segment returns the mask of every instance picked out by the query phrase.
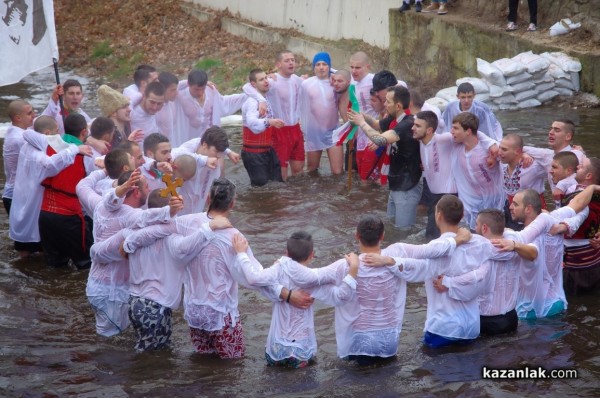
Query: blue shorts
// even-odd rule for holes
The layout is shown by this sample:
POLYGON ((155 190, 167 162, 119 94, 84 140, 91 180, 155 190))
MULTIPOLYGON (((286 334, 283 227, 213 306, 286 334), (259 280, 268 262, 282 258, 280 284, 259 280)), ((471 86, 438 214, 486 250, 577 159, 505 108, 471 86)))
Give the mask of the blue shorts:
POLYGON ((434 348, 439 348, 448 346, 453 345, 464 345, 469 344, 475 341, 475 339, 457 339, 444 337, 436 334, 432 333, 426 331, 423 339, 423 343, 429 347, 434 348))

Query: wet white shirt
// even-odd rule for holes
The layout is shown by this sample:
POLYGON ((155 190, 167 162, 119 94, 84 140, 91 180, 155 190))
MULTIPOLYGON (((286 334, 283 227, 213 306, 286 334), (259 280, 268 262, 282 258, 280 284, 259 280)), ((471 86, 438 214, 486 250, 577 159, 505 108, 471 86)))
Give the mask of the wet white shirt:
POLYGON ((11 125, 7 130, 4 138, 3 151, 3 156, 5 179, 5 183, 2 197, 12 199, 20 149, 24 144, 23 133, 25 130, 13 125, 11 125))
POLYGON ((338 112, 338 108, 335 97, 335 93, 329 79, 322 79, 314 76, 303 81, 300 99, 300 123, 305 139, 305 151, 316 151, 326 149, 331 147, 335 144, 333 141, 333 130, 337 128, 339 120, 338 112))
MULTIPOLYGON (((301 89, 303 79, 296 75, 292 75, 287 78, 276 72, 276 80, 269 79, 270 88, 266 95, 272 108, 274 117, 283 120, 286 126, 293 126, 299 122, 300 114, 299 110, 301 89)), ((264 97, 249 83, 245 83, 243 90, 247 95, 260 101, 264 101, 264 97)))
POLYGON ((20 242, 40 242, 40 237, 38 223, 39 215, 43 199, 44 188, 41 184, 46 178, 54 176, 73 163, 79 151, 78 146, 65 143, 59 135, 51 136, 46 136, 31 130, 26 130, 23 134, 24 143, 19 153, 19 158, 15 176, 16 183, 14 187, 12 204, 9 219, 9 235, 12 240, 20 242), (47 148, 50 144, 58 153, 51 156, 47 156, 47 148))
POLYGON ((492 208, 503 210, 505 199, 501 169, 499 163, 490 169, 487 165, 486 160, 488 156, 488 150, 481 140, 476 146, 467 152, 464 145, 460 145, 455 147, 452 153, 453 160, 452 169, 453 174, 456 184, 458 195, 462 202, 464 207, 464 218, 470 229, 475 230, 476 217, 479 211, 488 208, 492 208))
POLYGON ((143 109, 141 105, 136 105, 138 106, 134 106, 131 112, 131 132, 139 129, 143 131, 145 138, 154 133, 162 133, 158 125, 156 115, 149 114, 143 109))
MULTIPOLYGON (((469 287, 463 286, 459 296, 451 297, 449 291, 442 293, 437 292, 433 285, 433 280, 439 275, 444 275, 452 277, 464 274, 478 268, 492 256, 493 248, 488 240, 478 235, 473 235, 469 242, 457 247, 450 257, 446 256, 427 260, 397 259, 397 264, 403 264, 403 271, 398 274, 410 282, 424 281, 427 298, 427 315, 424 330, 447 338, 460 339, 473 339, 478 337, 480 330, 479 306, 478 297, 485 285, 481 282, 475 283, 469 287)), ((452 233, 444 233, 438 240, 456 236, 452 233)), ((398 271, 397 267, 391 268, 398 271)))
POLYGON ((173 146, 178 146, 189 140, 196 138, 200 138, 210 126, 221 126, 221 117, 230 115, 240 110, 247 97, 245 94, 222 95, 214 88, 207 86, 205 90, 205 94, 204 103, 201 105, 198 100, 191 95, 188 88, 180 89, 175 100, 176 112, 176 117, 174 125, 174 130, 170 138, 171 142, 173 146))
POLYGON ((503 130, 500 124, 491 110, 486 104, 477 100, 473 100, 471 108, 467 110, 460 110, 460 101, 456 100, 449 103, 443 113, 443 119, 446 126, 451 127, 453 118, 463 112, 470 112, 477 116, 479 120, 479 127, 478 129, 491 138, 497 141, 501 141, 503 136, 503 130))

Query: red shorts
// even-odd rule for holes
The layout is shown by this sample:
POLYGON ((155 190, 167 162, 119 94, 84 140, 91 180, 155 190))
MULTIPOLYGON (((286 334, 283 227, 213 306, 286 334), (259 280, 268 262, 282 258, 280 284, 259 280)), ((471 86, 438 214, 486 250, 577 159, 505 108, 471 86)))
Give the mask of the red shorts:
POLYGON ((223 329, 215 331, 207 331, 200 329, 190 327, 190 334, 192 342, 197 352, 201 354, 218 354, 220 358, 224 359, 237 358, 242 358, 245 353, 245 349, 242 324, 239 320, 234 327, 231 326, 231 318, 229 315, 224 318, 225 324, 223 329))
MULTIPOLYGON (((366 149, 362 151, 356 151, 356 157, 358 172, 361 180, 366 180, 368 175, 374 167, 378 160, 378 157, 375 151, 373 151, 366 149)), ((371 175, 369 179, 377 179, 380 175, 380 170, 381 166, 377 165, 371 175)))
POLYGON ((289 160, 304 162, 305 158, 304 143, 304 138, 301 130, 299 124, 291 126, 285 126, 281 128, 273 128, 273 147, 279 159, 281 167, 287 167, 289 160))

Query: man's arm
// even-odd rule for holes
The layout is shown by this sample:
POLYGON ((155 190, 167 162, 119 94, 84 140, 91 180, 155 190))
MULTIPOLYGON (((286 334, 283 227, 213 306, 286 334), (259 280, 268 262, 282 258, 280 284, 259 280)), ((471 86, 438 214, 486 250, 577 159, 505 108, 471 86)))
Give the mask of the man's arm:
POLYGON ((600 185, 589 185, 582 191, 578 194, 569 202, 568 206, 572 208, 577 213, 578 213, 588 206, 591 200, 594 193, 596 192, 600 192, 600 185))

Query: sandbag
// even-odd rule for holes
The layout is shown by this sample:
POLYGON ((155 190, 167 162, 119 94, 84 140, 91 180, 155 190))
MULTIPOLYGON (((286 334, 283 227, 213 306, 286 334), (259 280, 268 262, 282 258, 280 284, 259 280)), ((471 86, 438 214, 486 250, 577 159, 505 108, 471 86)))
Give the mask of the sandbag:
POLYGON ((520 62, 512 59, 506 58, 502 58, 491 63, 491 65, 497 67, 502 73, 506 77, 515 76, 524 72, 527 70, 527 67, 520 62))
POLYGON ((563 70, 560 66, 554 63, 553 63, 549 66, 547 74, 548 73, 554 80, 561 78, 568 78, 569 74, 563 70))
POLYGON ((489 87, 487 82, 486 81, 479 78, 471 77, 465 77, 457 80, 456 81, 456 85, 458 86, 463 83, 468 83, 472 84, 475 90, 475 94, 478 96, 483 93, 489 93, 489 87))
MULTIPOLYGON (((532 81, 537 84, 552 82, 554 82, 555 79, 550 75, 549 71, 546 71, 538 77, 537 78, 533 78, 532 81)), ((553 66, 555 67, 557 66, 552 64, 551 67, 553 66)))
POLYGON ((525 81, 530 80, 532 77, 531 73, 526 72, 521 73, 521 74, 509 77, 505 80, 508 85, 511 85, 525 81))
POLYGON ((435 96, 437 97, 430 98, 425 101, 427 103, 440 109, 441 112, 445 112, 444 111, 449 101, 445 100, 447 99, 442 98, 435 96))
POLYGON ((571 79, 575 91, 580 91, 580 79, 579 72, 570 72, 571 79))
POLYGON ((477 58, 477 70, 480 76, 490 83, 499 86, 503 86, 507 84, 504 76, 502 71, 497 67, 482 59, 477 58))
POLYGON ((573 90, 571 90, 567 88, 557 86, 553 89, 556 91, 562 96, 573 96, 574 93, 573 90))
POLYGON ((498 109, 501 110, 514 110, 518 109, 516 104, 510 103, 505 103, 501 104, 498 104, 498 109))
POLYGON ((547 59, 551 62, 559 66, 563 71, 568 72, 580 72, 582 68, 581 63, 579 60, 561 52, 554 52, 550 53, 546 52, 541 54, 541 56, 547 59))
POLYGON ((572 81, 569 79, 564 78, 560 78, 560 79, 555 80, 555 83, 556 87, 562 87, 570 90, 575 91, 575 88, 572 81))
POLYGON ((542 105, 541 104, 541 103, 538 99, 534 98, 531 98, 524 101, 518 103, 517 108, 522 109, 534 107, 542 105))
POLYGON ((531 98, 537 97, 538 93, 538 91, 534 90, 526 90, 528 91, 524 91, 514 94, 516 100, 520 103, 531 98))
POLYGON ((478 94, 474 97, 479 101, 484 102, 486 103, 490 101, 490 97, 489 93, 480 93, 482 94, 478 94))
POLYGON ((549 82, 547 83, 536 84, 535 87, 535 88, 538 92, 539 93, 546 91, 551 90, 555 87, 555 83, 553 82, 549 82))
POLYGON ((534 82, 529 81, 525 81, 523 82, 511 85, 513 89, 513 93, 517 94, 516 93, 533 89, 536 86, 534 82))
POLYGON ((547 69, 550 65, 550 61, 546 58, 536 54, 530 51, 519 54, 511 59, 520 62, 526 66, 528 73, 533 74, 547 69))
POLYGON ((512 93, 510 93, 498 98, 493 98, 493 102, 498 105, 507 104, 515 104, 518 102, 515 97, 512 93))
POLYGON ((507 93, 511 93, 514 89, 510 86, 506 85, 507 86, 502 86, 490 85, 489 88, 490 88, 490 92, 489 94, 490 98, 497 98, 502 96, 507 93))
POLYGON ((457 99, 457 88, 455 85, 454 87, 450 87, 442 89, 437 92, 436 97, 438 97, 444 99, 448 101, 453 101, 457 99))
POLYGON ((552 90, 548 90, 543 92, 540 92, 536 98, 542 103, 545 103, 551 100, 555 97, 559 95, 559 92, 553 89, 552 90))

